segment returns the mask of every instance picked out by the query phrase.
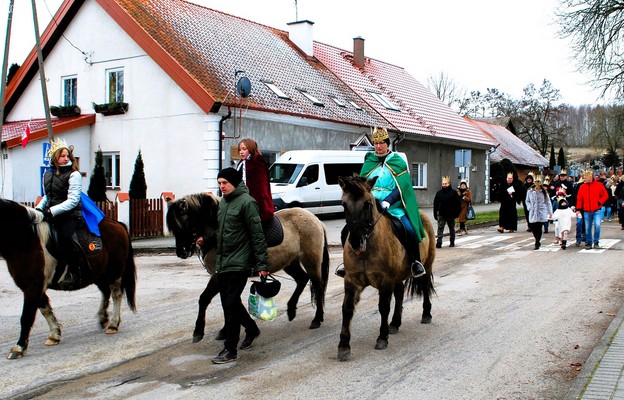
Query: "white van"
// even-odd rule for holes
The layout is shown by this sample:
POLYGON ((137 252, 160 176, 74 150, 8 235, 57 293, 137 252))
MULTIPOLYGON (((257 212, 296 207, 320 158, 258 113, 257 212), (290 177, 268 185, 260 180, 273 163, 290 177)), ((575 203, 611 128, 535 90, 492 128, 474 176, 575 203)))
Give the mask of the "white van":
POLYGON ((341 203, 342 191, 338 183, 338 176, 351 176, 354 172, 359 173, 363 164, 366 151, 351 150, 296 150, 284 153, 270 167, 270 182, 275 210, 293 207, 300 207, 305 208, 315 214, 340 213, 344 211, 341 203))

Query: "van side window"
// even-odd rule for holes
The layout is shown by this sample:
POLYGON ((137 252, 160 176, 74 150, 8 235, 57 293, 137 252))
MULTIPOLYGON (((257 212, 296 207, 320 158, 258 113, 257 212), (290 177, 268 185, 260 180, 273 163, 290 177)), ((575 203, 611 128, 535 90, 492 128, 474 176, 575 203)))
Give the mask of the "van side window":
POLYGON ((312 165, 309 165, 305 170, 297 186, 299 186, 297 187, 309 185, 318 181, 319 175, 319 166, 316 164, 312 165))
POLYGON ((349 164, 345 163, 346 164, 324 164, 324 171, 327 185, 338 185, 338 177, 342 176, 343 177, 353 176, 354 172, 355 173, 359 174, 362 167, 362 163, 353 163, 349 164))

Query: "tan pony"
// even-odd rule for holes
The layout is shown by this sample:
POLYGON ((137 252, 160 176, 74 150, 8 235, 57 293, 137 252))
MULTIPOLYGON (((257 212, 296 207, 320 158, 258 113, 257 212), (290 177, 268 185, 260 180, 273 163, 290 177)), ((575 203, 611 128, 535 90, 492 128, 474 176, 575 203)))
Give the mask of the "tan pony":
POLYGON ((435 234, 430 219, 421 211, 420 215, 427 235, 420 244, 420 255, 427 274, 416 279, 412 276, 409 257, 404 247, 393 232, 392 222, 388 215, 379 211, 371 190, 378 178, 368 179, 361 177, 339 177, 339 183, 343 191, 342 201, 349 233, 345 244, 343 257, 345 269, 343 310, 343 319, 337 359, 344 362, 350 355, 351 321, 362 291, 369 285, 379 290, 379 310, 381 317, 380 331, 375 348, 379 350, 387 348, 389 334, 397 333, 401 323, 403 298, 406 290, 411 297, 416 293, 423 296, 423 312, 421 322, 427 324, 432 321, 430 296, 433 292, 433 281, 432 268, 435 255, 435 234), (392 321, 388 324, 392 294, 396 297, 392 321))

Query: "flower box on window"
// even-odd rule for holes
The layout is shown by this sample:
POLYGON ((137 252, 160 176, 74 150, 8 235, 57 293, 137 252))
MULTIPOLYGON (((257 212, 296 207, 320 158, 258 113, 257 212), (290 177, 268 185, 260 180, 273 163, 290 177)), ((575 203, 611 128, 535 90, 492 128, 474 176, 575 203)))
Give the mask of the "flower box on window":
POLYGON ((50 106, 50 113, 54 116, 61 118, 65 118, 79 116, 82 110, 77 106, 50 106))
POLYGON ((117 115, 126 113, 130 104, 122 102, 114 102, 110 103, 97 104, 92 103, 94 109, 96 113, 100 113, 105 116, 112 115, 117 115))

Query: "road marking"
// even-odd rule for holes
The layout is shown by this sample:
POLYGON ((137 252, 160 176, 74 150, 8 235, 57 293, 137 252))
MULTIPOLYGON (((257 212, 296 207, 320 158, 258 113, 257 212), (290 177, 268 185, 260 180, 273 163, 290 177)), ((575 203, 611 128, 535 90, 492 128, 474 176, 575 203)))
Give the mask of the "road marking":
POLYGON ((531 238, 524 239, 510 244, 508 245, 497 248, 494 250, 499 250, 508 251, 519 250, 523 247, 530 245, 532 246, 534 244, 534 240, 531 236, 531 238))
POLYGON ((616 244, 621 240, 619 239, 601 239, 599 242, 601 247, 598 249, 588 249, 582 248, 581 253, 601 253, 605 251, 606 249, 610 248, 616 244))

